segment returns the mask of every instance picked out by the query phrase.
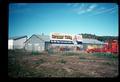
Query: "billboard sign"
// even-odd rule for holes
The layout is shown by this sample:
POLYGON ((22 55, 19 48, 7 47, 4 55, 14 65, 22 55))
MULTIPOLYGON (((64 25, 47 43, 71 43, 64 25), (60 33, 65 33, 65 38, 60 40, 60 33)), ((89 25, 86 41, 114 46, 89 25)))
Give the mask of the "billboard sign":
POLYGON ((82 41, 82 35, 75 35, 62 33, 51 33, 50 36, 50 40, 61 40, 74 41, 72 40, 77 41, 82 41))
POLYGON ((72 35, 63 33, 51 33, 50 36, 50 40, 70 40, 71 41, 73 39, 72 35))
POLYGON ((75 41, 82 41, 82 35, 75 35, 74 38, 75 41))

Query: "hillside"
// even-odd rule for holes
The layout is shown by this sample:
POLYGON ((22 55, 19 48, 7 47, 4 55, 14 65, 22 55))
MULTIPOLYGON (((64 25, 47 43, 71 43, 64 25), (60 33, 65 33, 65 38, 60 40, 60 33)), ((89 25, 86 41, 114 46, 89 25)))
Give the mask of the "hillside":
POLYGON ((97 39, 101 41, 105 41, 103 42, 110 40, 118 40, 118 36, 98 36, 94 34, 90 34, 84 33, 85 34, 81 33, 82 37, 84 38, 88 38, 97 39))

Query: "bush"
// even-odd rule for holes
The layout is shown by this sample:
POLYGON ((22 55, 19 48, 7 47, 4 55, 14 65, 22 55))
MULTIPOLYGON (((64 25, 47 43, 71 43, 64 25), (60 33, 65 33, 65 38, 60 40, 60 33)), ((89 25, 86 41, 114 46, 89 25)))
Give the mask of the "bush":
POLYGON ((32 55, 39 55, 40 53, 36 51, 32 51, 32 55))

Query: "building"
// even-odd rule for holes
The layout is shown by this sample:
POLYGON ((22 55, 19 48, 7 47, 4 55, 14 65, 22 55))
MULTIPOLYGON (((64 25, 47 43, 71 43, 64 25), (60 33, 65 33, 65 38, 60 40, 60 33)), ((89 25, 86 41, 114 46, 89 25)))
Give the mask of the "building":
POLYGON ((8 41, 8 49, 23 49, 24 47, 24 43, 27 39, 27 36, 16 36, 14 37, 10 37, 8 41))
POLYGON ((50 43, 48 47, 50 48, 47 50, 55 51, 53 52, 66 51, 74 51, 79 50, 79 52, 81 48, 82 50, 82 44, 79 43, 82 43, 82 36, 80 35, 76 35, 61 33, 51 33, 50 38, 50 43))
MULTIPOLYGON (((57 33, 52 33, 50 36, 46 35, 41 34, 43 35, 35 35, 37 34, 32 35, 29 39, 25 41, 25 48, 24 46, 25 50, 30 51, 37 51, 41 52, 46 50, 49 51, 47 50, 51 51, 49 50, 54 51, 58 51, 56 52, 61 51, 72 51, 76 50, 76 47, 79 47, 79 50, 82 45, 81 44, 77 44, 75 41, 75 39, 79 39, 77 37, 81 38, 78 36, 76 36, 76 38, 73 38, 73 36, 69 34, 57 33), (72 40, 74 39, 74 41, 72 40)), ((77 40, 80 41, 82 40, 77 40)))
POLYGON ((98 40, 97 39, 93 39, 83 38, 82 42, 83 46, 83 50, 95 48, 99 48, 103 47, 103 46, 105 43, 98 40))
POLYGON ((46 35, 39 35, 33 34, 29 39, 25 41, 25 47, 24 45, 25 50, 30 51, 39 51, 37 52, 48 51, 56 52, 63 51, 85 51, 86 49, 95 48, 95 47, 98 48, 103 46, 104 44, 103 42, 99 41, 96 39, 86 39, 81 37, 83 36, 79 35, 74 35, 59 33, 51 33, 50 36, 46 35))
POLYGON ((33 34, 29 39, 25 41, 25 47, 24 45, 25 50, 30 51, 36 51, 40 52, 45 51, 47 46, 46 47, 47 43, 51 42, 50 41, 49 37, 50 39, 50 37, 46 35, 39 35, 33 34))
POLYGON ((74 51, 75 50, 75 46, 73 42, 72 41, 60 40, 50 40, 50 43, 48 47, 49 52, 51 50, 55 52, 64 51, 74 51))

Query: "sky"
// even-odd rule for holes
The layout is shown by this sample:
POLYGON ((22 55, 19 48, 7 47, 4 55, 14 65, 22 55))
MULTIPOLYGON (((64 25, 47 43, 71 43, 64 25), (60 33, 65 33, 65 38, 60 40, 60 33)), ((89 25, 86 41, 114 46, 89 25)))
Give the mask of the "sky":
POLYGON ((55 32, 63 33, 74 34, 86 33, 93 34, 101 36, 118 36, 118 5, 114 3, 10 3, 9 6, 9 29, 9 37, 17 36, 21 36, 26 35, 29 37, 34 34, 40 34, 44 33, 46 35, 50 35, 50 33, 55 32))

